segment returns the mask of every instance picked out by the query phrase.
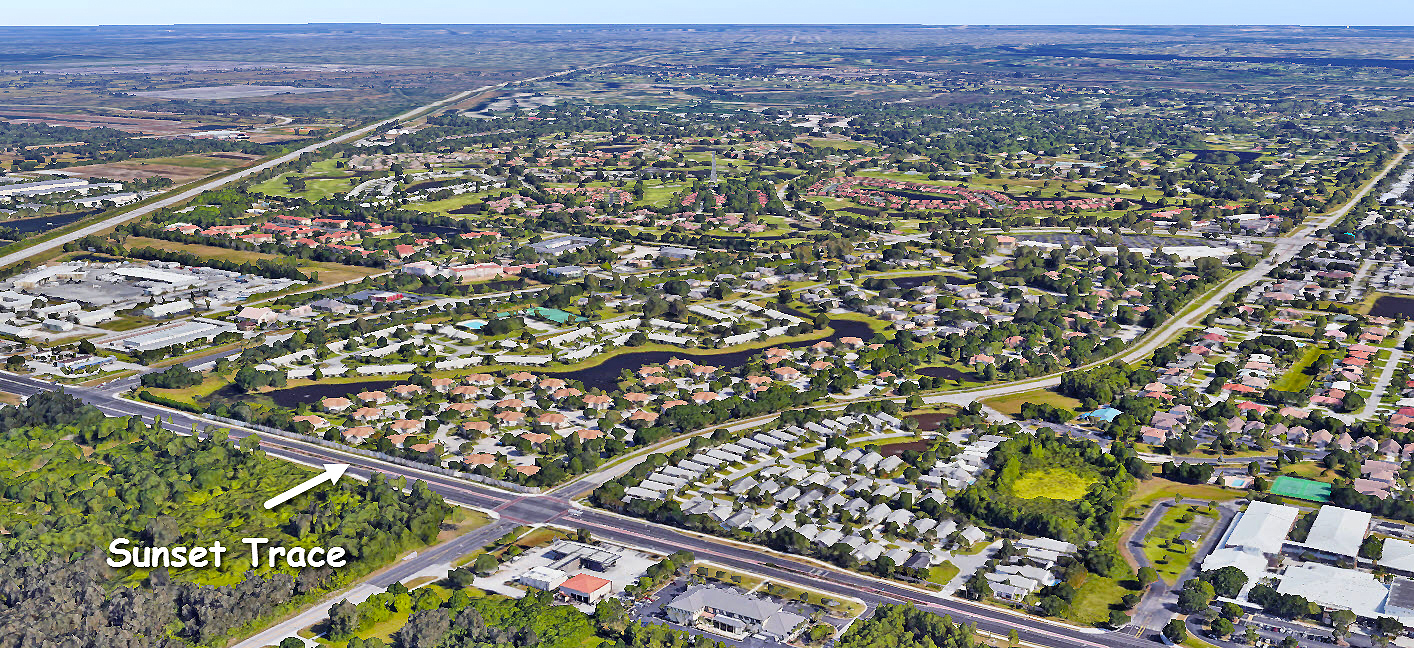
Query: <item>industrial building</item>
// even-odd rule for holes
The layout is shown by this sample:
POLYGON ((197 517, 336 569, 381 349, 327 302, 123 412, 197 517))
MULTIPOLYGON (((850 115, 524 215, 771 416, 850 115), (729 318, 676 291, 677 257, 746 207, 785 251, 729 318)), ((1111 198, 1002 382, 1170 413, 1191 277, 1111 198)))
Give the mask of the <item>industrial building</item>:
POLYGON ((535 566, 516 579, 522 584, 541 591, 555 591, 569 578, 568 574, 561 570, 543 566, 535 566))
POLYGON ((197 318, 185 323, 160 327, 150 331, 122 339, 120 343, 123 350, 140 352, 168 347, 177 344, 184 344, 197 340, 210 341, 222 333, 235 330, 234 326, 228 323, 200 318, 197 318))
POLYGON ((585 568, 601 572, 607 571, 613 568, 621 557, 619 553, 611 550, 583 543, 566 540, 561 540, 552 544, 544 555, 553 561, 548 567, 567 572, 581 568, 585 568))
POLYGON ((530 246, 537 254, 557 256, 564 253, 571 252, 590 247, 598 243, 598 239, 586 237, 572 236, 563 236, 531 244, 530 246))
POLYGON ((578 574, 564 581, 558 588, 558 592, 570 599, 583 604, 594 605, 611 593, 612 581, 587 574, 578 574))

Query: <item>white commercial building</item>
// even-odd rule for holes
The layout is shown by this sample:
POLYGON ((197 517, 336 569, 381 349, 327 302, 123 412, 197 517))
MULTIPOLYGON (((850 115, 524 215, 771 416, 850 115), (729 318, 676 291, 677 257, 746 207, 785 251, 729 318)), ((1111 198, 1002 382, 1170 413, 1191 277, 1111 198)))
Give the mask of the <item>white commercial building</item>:
POLYGON ((1290 542, 1286 545, 1298 551, 1309 551, 1335 558, 1355 558, 1368 531, 1372 517, 1370 513, 1326 505, 1321 507, 1304 543, 1290 542))
POLYGON ((1272 504, 1255 500, 1233 522, 1227 535, 1219 546, 1225 548, 1237 548, 1253 554, 1278 554, 1286 537, 1298 516, 1299 509, 1289 506, 1272 504))
POLYGON ((1276 589, 1279 593, 1299 595, 1326 609, 1347 609, 1362 618, 1371 619, 1382 615, 1382 609, 1390 590, 1370 573, 1351 569, 1345 569, 1320 563, 1303 563, 1288 567, 1281 576, 1281 580, 1276 589))

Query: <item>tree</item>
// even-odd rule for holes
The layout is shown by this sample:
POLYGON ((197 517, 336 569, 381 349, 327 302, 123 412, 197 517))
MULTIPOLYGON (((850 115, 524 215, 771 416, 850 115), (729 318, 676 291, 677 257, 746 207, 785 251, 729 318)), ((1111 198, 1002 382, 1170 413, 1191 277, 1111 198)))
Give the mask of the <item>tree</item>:
POLYGON ((1164 627, 1162 631, 1163 635, 1171 642, 1176 644, 1181 643, 1187 639, 1187 630, 1184 621, 1179 619, 1171 619, 1164 627))
POLYGON ((1236 598, 1248 581, 1247 575, 1236 567, 1229 566, 1203 574, 1203 579, 1211 583, 1215 595, 1230 598, 1236 598))
POLYGON ((1127 625, 1130 621, 1130 616, 1119 610, 1111 610, 1109 615, 1108 624, 1111 628, 1117 630, 1127 625))
POLYGON ((488 553, 483 553, 478 556, 474 562, 473 569, 478 575, 486 576, 492 573, 498 569, 499 564, 495 557, 488 553))
POLYGON ((1138 578, 1142 586, 1146 587, 1158 580, 1158 575, 1155 569, 1149 566, 1143 566, 1138 572, 1138 578))
POLYGON ((1226 637, 1235 631, 1235 626, 1231 621, 1225 618, 1219 617, 1213 621, 1210 628, 1214 635, 1219 638, 1226 637))
POLYGON ((327 633, 330 639, 339 640, 351 636, 357 629, 359 621, 359 610, 356 606, 345 600, 337 603, 330 608, 327 633))
POLYGON ((1344 644, 1346 637, 1350 634, 1352 625, 1357 621, 1356 615, 1349 610, 1343 609, 1339 609, 1331 612, 1329 616, 1333 629, 1333 634, 1339 643, 1344 644))
POLYGON ((296 637, 287 637, 279 643, 279 648, 304 648, 305 644, 302 640, 296 637))
POLYGON ((1215 595, 1213 584, 1199 579, 1194 579, 1187 582, 1179 595, 1178 606, 1181 611, 1187 614, 1192 614, 1204 610, 1209 606, 1215 595))

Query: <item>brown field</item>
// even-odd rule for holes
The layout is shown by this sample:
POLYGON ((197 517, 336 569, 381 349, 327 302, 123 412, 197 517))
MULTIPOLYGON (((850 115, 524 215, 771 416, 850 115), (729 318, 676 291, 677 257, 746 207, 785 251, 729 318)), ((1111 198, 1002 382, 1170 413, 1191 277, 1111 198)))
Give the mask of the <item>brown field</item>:
POLYGON ((88 129, 104 127, 136 134, 163 135, 167 136, 188 134, 198 132, 195 127, 202 126, 201 122, 150 118, 43 112, 20 110, 0 110, 0 118, 9 123, 41 123, 53 126, 64 126, 82 129, 88 129))
POLYGON ((201 156, 183 156, 179 158, 159 158, 152 161, 134 160, 101 164, 75 166, 64 169, 65 174, 77 177, 97 177, 123 181, 128 181, 160 176, 169 178, 178 185, 231 168, 245 165, 258 157, 229 153, 217 155, 201 156))

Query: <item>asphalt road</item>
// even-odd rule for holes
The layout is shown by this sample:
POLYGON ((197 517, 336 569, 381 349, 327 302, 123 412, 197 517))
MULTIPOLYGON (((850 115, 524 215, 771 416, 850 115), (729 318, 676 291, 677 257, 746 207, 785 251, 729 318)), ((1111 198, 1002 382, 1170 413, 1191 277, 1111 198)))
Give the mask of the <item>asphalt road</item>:
MULTIPOLYGON (((959 622, 976 623, 980 630, 1005 635, 1014 627, 1023 641, 1048 648, 1117 648, 1150 644, 1152 639, 1074 627, 929 592, 746 545, 734 543, 575 505, 564 495, 518 495, 450 477, 401 466, 388 465, 356 455, 280 437, 262 435, 260 448, 272 456, 312 466, 328 463, 349 463, 351 476, 367 480, 374 472, 422 480, 451 503, 491 512, 505 523, 556 525, 589 528, 597 538, 662 553, 685 550, 724 566, 746 570, 781 582, 802 585, 843 596, 858 598, 872 604, 912 603, 924 610, 949 615, 959 622)), ((112 416, 140 416, 151 422, 160 416, 166 429, 189 434, 193 428, 225 428, 229 426, 145 403, 124 400, 98 390, 75 387, 62 388, 112 416)), ((469 535, 403 562, 371 579, 368 584, 380 587, 461 553, 465 553, 505 532, 499 529, 469 535)), ((0 372, 0 390, 26 396, 56 388, 53 384, 33 378, 0 372)), ((253 433, 232 428, 230 436, 236 440, 253 433)), ((579 492, 574 483, 558 492, 579 492)))

